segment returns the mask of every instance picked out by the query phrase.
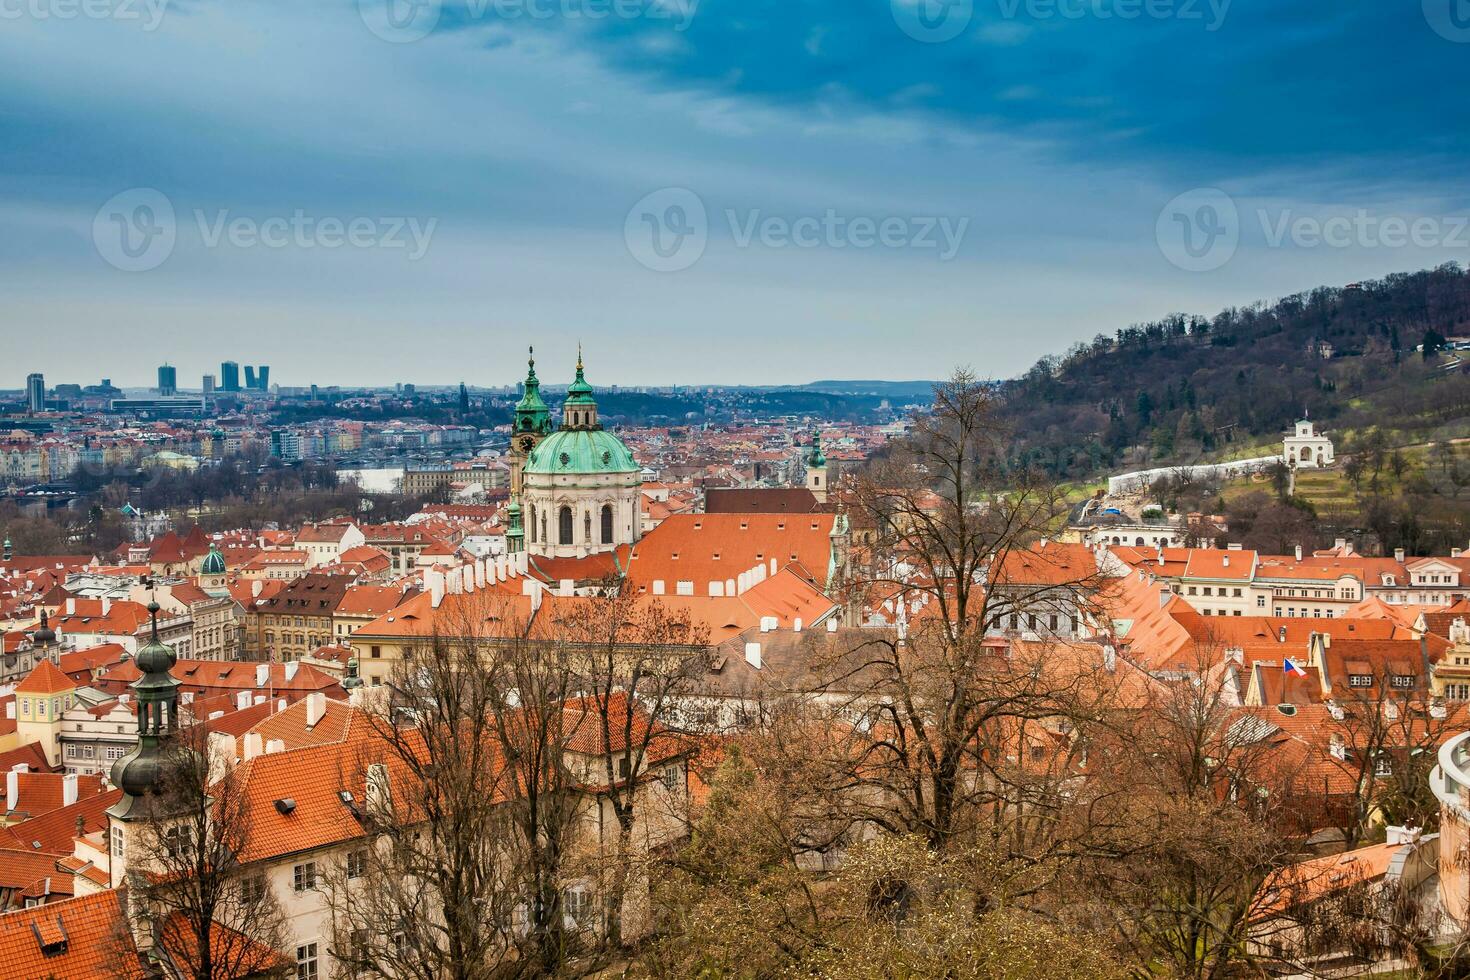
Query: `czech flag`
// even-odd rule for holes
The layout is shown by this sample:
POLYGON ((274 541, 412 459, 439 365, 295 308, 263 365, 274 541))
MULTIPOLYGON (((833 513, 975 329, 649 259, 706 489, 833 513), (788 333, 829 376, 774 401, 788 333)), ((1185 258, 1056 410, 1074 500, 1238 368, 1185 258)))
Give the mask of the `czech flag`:
POLYGON ((1283 663, 1283 671, 1286 676, 1306 677, 1306 671, 1296 664, 1289 658, 1284 658, 1283 663))

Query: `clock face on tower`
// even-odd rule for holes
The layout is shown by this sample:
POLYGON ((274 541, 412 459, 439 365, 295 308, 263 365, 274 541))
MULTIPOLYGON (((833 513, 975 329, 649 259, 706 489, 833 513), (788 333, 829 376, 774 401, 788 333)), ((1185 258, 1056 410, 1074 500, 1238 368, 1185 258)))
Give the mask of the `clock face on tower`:
POLYGON ((526 436, 520 440, 520 448, 522 453, 529 453, 534 447, 535 441, 531 436, 526 436))

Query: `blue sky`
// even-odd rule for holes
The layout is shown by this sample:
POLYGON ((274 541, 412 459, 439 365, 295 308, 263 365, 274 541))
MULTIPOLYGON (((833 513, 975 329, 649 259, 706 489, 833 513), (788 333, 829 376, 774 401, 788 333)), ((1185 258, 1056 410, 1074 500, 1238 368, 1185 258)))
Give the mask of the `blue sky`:
POLYGON ((1340 5, 1274 0, 616 0, 418 0, 95 0, 0 0, 0 336, 0 386, 18 386, 32 369, 55 381, 146 383, 166 358, 188 386, 224 359, 270 363, 280 383, 508 383, 534 341, 548 381, 566 381, 580 339, 595 384, 788 383, 830 377, 936 378, 959 362, 1004 377, 1081 339, 1174 311, 1201 312, 1467 257, 1465 155, 1470 128, 1462 80, 1470 49, 1470 11, 1462 0, 1340 5), (107 236, 156 231, 161 223, 138 260, 107 236))

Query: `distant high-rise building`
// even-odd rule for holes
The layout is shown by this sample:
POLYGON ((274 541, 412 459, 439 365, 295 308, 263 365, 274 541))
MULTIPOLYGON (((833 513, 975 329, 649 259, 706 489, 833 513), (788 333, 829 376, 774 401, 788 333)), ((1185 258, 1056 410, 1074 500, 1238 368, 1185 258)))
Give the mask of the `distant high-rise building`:
POLYGON ((202 378, 202 390, 204 394, 209 395, 214 393, 216 386, 216 379, 214 374, 205 374, 202 378))
POLYGON ((238 362, 226 361, 221 364, 220 382, 221 390, 228 392, 240 392, 240 371, 238 362))
POLYGON ((257 370, 258 391, 268 391, 270 386, 269 380, 270 368, 268 365, 260 365, 257 370))
POLYGON ((469 398, 467 388, 464 382, 461 382, 459 388, 459 411, 462 416, 468 414, 469 408, 469 398))
POLYGON ((28 412, 37 413, 45 410, 45 386, 43 374, 39 373, 33 373, 28 375, 26 383, 27 403, 28 412))
POLYGON ((254 390, 257 386, 255 368, 251 365, 244 365, 244 386, 246 390, 254 390))
POLYGON ((171 396, 177 394, 177 379, 176 368, 167 364, 158 367, 157 378, 158 376, 157 391, 162 396, 171 396))

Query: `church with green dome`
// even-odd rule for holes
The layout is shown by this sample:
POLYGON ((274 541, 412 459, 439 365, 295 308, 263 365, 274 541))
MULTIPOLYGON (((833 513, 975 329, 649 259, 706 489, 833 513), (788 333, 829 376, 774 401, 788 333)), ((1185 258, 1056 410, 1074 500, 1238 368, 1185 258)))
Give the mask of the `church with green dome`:
POLYGON ((574 381, 568 388, 559 428, 552 429, 549 411, 541 397, 533 359, 530 363, 524 395, 516 409, 511 446, 512 486, 509 545, 511 551, 525 550, 536 556, 578 558, 609 551, 637 542, 641 528, 640 507, 641 469, 625 443, 600 425, 592 386, 586 380, 580 350, 574 381))

